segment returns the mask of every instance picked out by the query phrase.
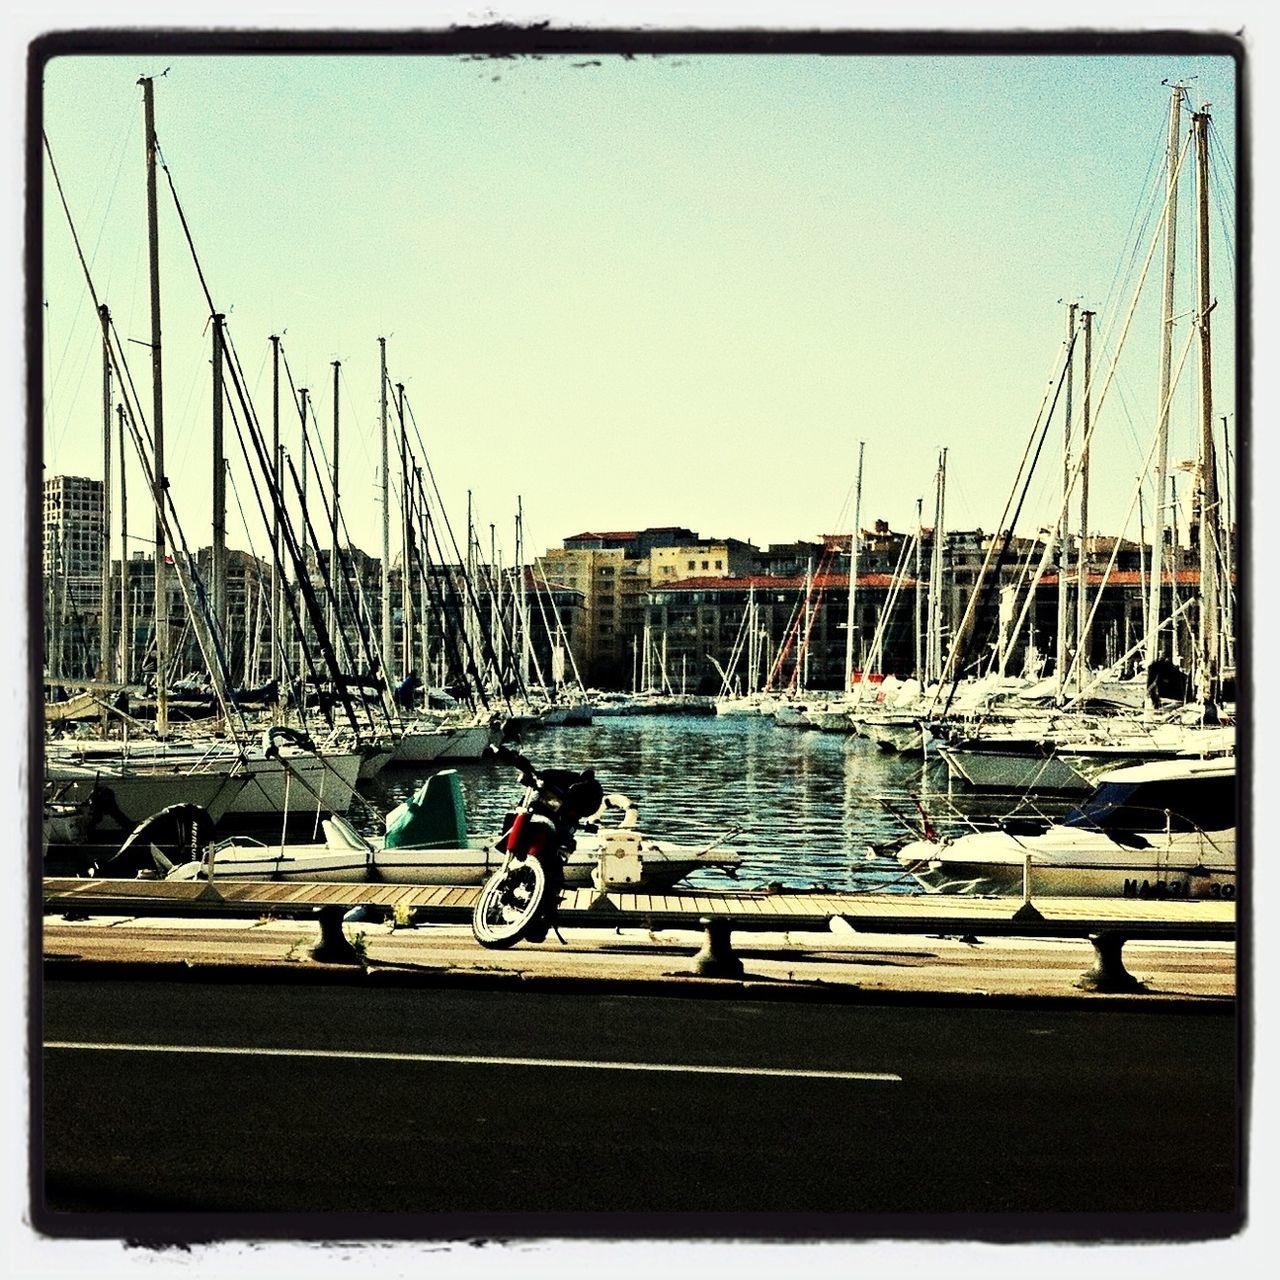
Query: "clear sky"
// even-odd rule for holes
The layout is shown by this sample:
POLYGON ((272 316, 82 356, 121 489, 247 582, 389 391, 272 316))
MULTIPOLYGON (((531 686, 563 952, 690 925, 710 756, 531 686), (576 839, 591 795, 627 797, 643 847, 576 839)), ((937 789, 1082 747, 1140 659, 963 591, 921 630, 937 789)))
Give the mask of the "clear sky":
MULTIPOLYGON (((45 128, 100 291, 124 336, 149 338, 140 74, 156 74, 157 131, 218 308, 225 311, 262 420, 270 422, 269 334, 279 332, 296 382, 311 388, 327 448, 332 419, 332 360, 341 360, 341 488, 355 542, 378 554, 378 336, 387 336, 391 379, 403 382, 455 522, 472 489, 481 528, 493 522, 507 546, 519 494, 535 551, 579 531, 675 524, 766 545, 848 528, 858 440, 866 441, 862 520, 913 526, 917 496, 929 512, 938 447, 948 447, 948 526, 995 528, 1063 343, 1068 299, 1098 311, 1094 376, 1102 383, 1154 228, 1171 78, 1189 82, 1193 104, 1212 103, 1218 204, 1213 214, 1215 414, 1233 414, 1236 71, 1231 59, 1115 56, 585 56, 491 61, 455 57, 181 57, 57 58, 45 75, 45 128)), ((44 461, 47 473, 101 474, 98 326, 46 168, 44 461)), ((210 417, 207 311, 162 176, 161 221, 168 471, 190 542, 208 542, 210 417)), ((1119 532, 1152 434, 1157 404, 1158 252, 1095 434, 1091 525, 1119 532)), ((1176 361, 1189 332, 1194 297, 1191 181, 1183 183, 1176 361)), ((1190 350, 1175 405, 1171 459, 1194 457, 1197 355, 1190 350)), ((1024 525, 1048 522, 1055 471, 1048 454, 1024 525)), ((266 551, 254 517, 246 534, 229 491, 229 540, 266 551)), ((149 410, 147 349, 131 344, 133 377, 149 410)), ((230 433, 234 483, 247 513, 255 505, 230 433)), ((297 416, 285 405, 285 445, 297 456, 297 416)), ((140 537, 150 520, 131 495, 140 537)))

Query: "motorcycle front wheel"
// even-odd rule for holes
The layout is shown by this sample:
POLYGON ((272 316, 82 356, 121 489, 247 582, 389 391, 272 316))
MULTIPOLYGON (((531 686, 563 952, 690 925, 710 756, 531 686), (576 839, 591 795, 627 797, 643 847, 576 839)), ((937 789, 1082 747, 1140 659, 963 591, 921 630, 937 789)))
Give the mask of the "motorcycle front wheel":
POLYGON ((536 929, 547 901, 549 884, 545 868, 537 858, 529 857, 508 863, 495 872, 485 884, 475 905, 472 916, 473 934, 482 946, 493 949, 512 947, 536 929))

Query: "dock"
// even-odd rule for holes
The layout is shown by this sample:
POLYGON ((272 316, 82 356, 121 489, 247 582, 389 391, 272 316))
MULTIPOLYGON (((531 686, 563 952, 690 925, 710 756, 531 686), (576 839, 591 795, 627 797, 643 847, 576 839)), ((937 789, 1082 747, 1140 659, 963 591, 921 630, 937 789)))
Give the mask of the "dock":
MULTIPOLYGON (((1232 901, 1047 898, 1031 903, 1018 898, 873 893, 741 891, 644 893, 577 889, 565 893, 557 918, 561 928, 579 930, 691 931, 706 934, 702 949, 694 959, 694 971, 708 977, 740 977, 743 969, 732 945, 732 934, 910 935, 962 939, 1084 939, 1092 945, 1093 962, 1076 985, 1102 992, 1133 992, 1142 987, 1124 968, 1122 949, 1128 941, 1235 943, 1237 905, 1232 901)), ((419 886, 371 883, 296 883, 269 881, 177 882, 167 881, 48 878, 42 883, 45 916, 294 919, 318 920, 321 936, 312 959, 350 964, 358 961, 343 932, 343 918, 357 912, 362 919, 411 925, 468 924, 480 886, 419 886)))

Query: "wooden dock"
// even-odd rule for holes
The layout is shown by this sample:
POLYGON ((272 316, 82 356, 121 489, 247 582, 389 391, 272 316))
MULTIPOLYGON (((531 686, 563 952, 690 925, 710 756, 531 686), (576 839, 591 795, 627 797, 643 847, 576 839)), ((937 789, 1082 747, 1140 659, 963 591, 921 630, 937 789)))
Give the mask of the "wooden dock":
MULTIPOLYGON (((1084 937, 1106 932, 1134 938, 1232 941, 1236 936, 1236 903, 1211 900, 1146 900, 1115 898, 1038 898, 1029 912, 1020 898, 823 892, 694 892, 638 893, 579 889, 567 891, 560 907, 560 921, 567 927, 632 927, 701 929, 707 919, 724 919, 732 929, 776 932, 829 930, 834 919, 859 932, 1038 937, 1084 937)), ((186 882, 61 878, 46 878, 43 883, 43 909, 47 914, 307 916, 326 908, 370 908, 423 923, 468 922, 480 886, 418 886, 371 883, 334 884, 263 881, 186 882)))

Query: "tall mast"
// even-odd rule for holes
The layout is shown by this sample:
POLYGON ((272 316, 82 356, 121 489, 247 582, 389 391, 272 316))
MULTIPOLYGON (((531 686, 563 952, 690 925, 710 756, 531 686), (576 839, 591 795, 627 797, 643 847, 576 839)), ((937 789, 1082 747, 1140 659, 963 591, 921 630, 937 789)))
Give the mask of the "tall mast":
POLYGON ((921 617, 923 600, 922 565, 922 551, 923 529, 922 519, 923 497, 917 498, 917 528, 915 553, 915 633, 914 668, 917 680, 921 681, 922 687, 926 683, 922 647, 923 634, 921 617))
POLYGON ((517 524, 516 563, 520 636, 520 679, 522 689, 528 689, 530 666, 530 651, 529 620, 524 567, 524 540, 522 496, 517 495, 517 524))
POLYGON ((270 652, 269 680, 277 680, 283 675, 281 660, 282 601, 280 512, 283 501, 280 432, 280 335, 271 335, 272 353, 272 410, 273 440, 272 459, 274 492, 271 567, 270 652))
POLYGON ((166 537, 163 513, 167 481, 165 477, 158 230, 156 183, 156 144, 154 110, 154 88, 152 78, 142 77, 138 83, 142 85, 144 101, 150 289, 153 409, 152 414, 153 444, 153 499, 155 512, 154 561, 154 593, 156 648, 156 732, 161 738, 168 734, 167 671, 169 663, 169 618, 166 565, 166 537))
POLYGON ((1083 690, 1087 677, 1086 666, 1089 654, 1086 637, 1088 608, 1089 545, 1088 540, 1089 500, 1089 445, 1092 409, 1092 322, 1095 312, 1085 309, 1081 314, 1084 337, 1084 401, 1082 409, 1082 449, 1080 461, 1080 513, 1077 588, 1076 663, 1078 674, 1079 689, 1083 690))
POLYGON ((332 364, 333 372, 333 449, 331 465, 331 548, 329 569, 332 591, 330 630, 335 639, 339 640, 342 574, 339 569, 339 387, 340 361, 334 360, 332 364))
POLYGON ((1231 508, 1231 454, 1227 414, 1221 418, 1223 449, 1223 474, 1224 482, 1221 494, 1222 515, 1219 522, 1222 532, 1222 580, 1219 593, 1222 603, 1223 634, 1222 639, 1223 661, 1234 668, 1234 647, 1233 565, 1235 556, 1231 508))
POLYGON ((1200 594, 1199 661, 1199 693, 1203 703, 1216 701, 1219 673, 1219 599, 1217 565, 1219 510, 1215 453, 1213 437, 1210 318, 1212 308, 1209 267, 1208 112, 1204 108, 1193 115, 1196 154, 1198 220, 1197 231, 1198 307, 1201 365, 1201 437, 1198 473, 1200 482, 1199 508, 1200 594))
POLYGON ((132 655, 132 625, 129 606, 129 569, 127 539, 127 499, 125 453, 125 410, 122 402, 117 407, 119 434, 120 480, 120 533, 121 563, 120 606, 120 678, 122 683, 129 684, 131 675, 132 655))
POLYGON ((427 503, 422 467, 416 463, 413 469, 417 508, 421 514, 424 538, 421 559, 420 585, 419 592, 421 606, 418 611, 418 630, 421 660, 421 669, 424 674, 424 697, 429 710, 429 683, 430 663, 429 654, 430 586, 427 576, 430 570, 431 526, 431 515, 427 503))
POLYGON ((942 448, 939 454, 936 489, 934 531, 931 564, 928 621, 927 656, 926 661, 930 683, 941 676, 943 663, 941 637, 942 609, 943 557, 944 532, 946 448, 942 448))
MULTIPOLYGON (((99 650, 99 666, 102 680, 113 681, 115 665, 111 640, 111 559, 110 552, 112 468, 111 459, 112 399, 112 376, 110 342, 110 312, 105 304, 99 307, 103 346, 103 490, 101 592, 99 650)), ((123 453, 120 461, 123 468, 123 453)))
MULTIPOLYGON (((307 499, 308 477, 308 432, 307 428, 309 391, 305 386, 298 389, 300 418, 301 474, 299 488, 299 497, 301 509, 300 531, 302 576, 309 588, 311 580, 311 555, 307 499)), ((304 672, 306 668, 306 621, 304 620, 299 628, 298 644, 299 648, 299 673, 304 672)))
POLYGON ((806 566, 802 641, 797 683, 799 692, 803 692, 808 686, 809 664, 809 646, 811 622, 813 561, 810 555, 806 566))
POLYGON ((1066 344, 1067 357, 1065 387, 1063 457, 1063 486, 1061 512, 1057 530, 1058 580, 1058 595, 1055 685, 1059 702, 1063 695, 1069 652, 1067 619, 1068 615, 1068 512, 1071 483, 1071 441, 1073 402, 1074 349, 1073 340, 1078 304, 1073 302, 1068 305, 1066 344))
POLYGON ((856 597, 861 525, 861 500, 865 441, 859 441, 858 466, 856 482, 854 518, 850 547, 850 561, 847 598, 845 671, 844 687, 847 694, 853 691, 856 637, 856 597))
POLYGON ((127 685, 132 674, 133 662, 133 621, 129 613, 129 532, 128 493, 124 479, 124 404, 116 404, 115 411, 120 423, 120 683, 127 685))
MULTIPOLYGON (((472 491, 467 490, 466 550, 464 564, 462 568, 465 581, 464 588, 464 603, 463 630, 466 652, 469 658, 475 653, 477 622, 472 585, 475 579, 474 567, 475 559, 474 553, 475 539, 474 531, 472 491)), ((478 684, 480 677, 478 669, 474 674, 478 684)))
POLYGON ((1181 100, 1184 89, 1180 82, 1171 86, 1171 94, 1167 150, 1166 211, 1164 245, 1164 284, 1161 337, 1160 378, 1154 488, 1156 497, 1152 538, 1151 572, 1145 659, 1148 669, 1160 654, 1160 607, 1163 576, 1164 505, 1167 493, 1169 412, 1174 314, 1174 284, 1176 257, 1178 151, 1181 100))
POLYGON ((389 679, 392 668, 392 617, 389 576, 390 564, 390 519, 389 504, 387 388, 386 353, 386 339, 379 336, 380 358, 380 465, 382 508, 381 634, 380 640, 383 668, 389 679))
MULTIPOLYGON (((216 312, 212 318, 212 437, 212 538, 210 574, 213 617, 220 644, 225 647, 229 644, 226 540, 224 432, 224 386, 223 381, 224 315, 216 312)), ((246 577, 246 611, 245 624, 247 629, 247 581, 246 577)), ((247 669, 244 674, 246 683, 251 680, 247 669)))
MULTIPOLYGON (((396 383, 397 416, 401 425, 401 561, 401 612, 403 633, 401 638, 402 648, 403 675, 407 677, 413 668, 413 587, 412 570, 413 534, 410 487, 408 472, 408 438, 404 424, 404 383, 396 383)), ((431 672, 423 672, 424 684, 430 684, 431 672)))

